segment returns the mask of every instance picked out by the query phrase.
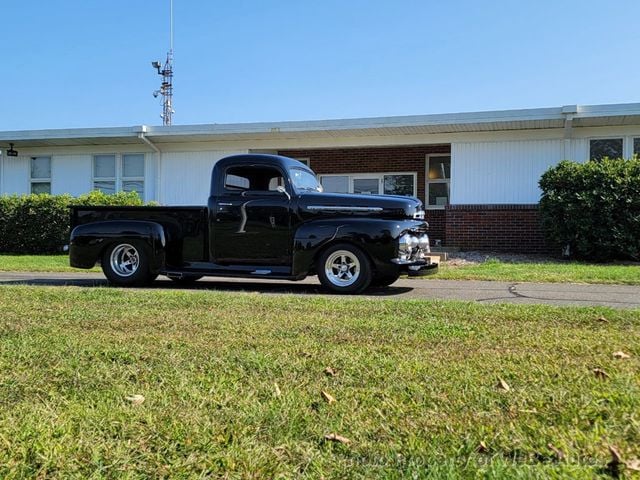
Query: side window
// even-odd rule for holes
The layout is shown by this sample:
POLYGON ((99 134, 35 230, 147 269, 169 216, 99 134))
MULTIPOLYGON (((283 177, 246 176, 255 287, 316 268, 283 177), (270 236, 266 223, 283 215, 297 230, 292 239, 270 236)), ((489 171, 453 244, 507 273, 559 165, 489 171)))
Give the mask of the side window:
POLYGON ((232 190, 248 190, 250 185, 249 180, 247 177, 242 176, 231 173, 228 171, 225 177, 225 189, 232 190))
POLYGON ((240 166, 228 168, 225 174, 224 188, 231 192, 239 192, 247 190, 256 191, 276 191, 278 187, 284 185, 284 179, 280 171, 272 167, 264 166, 240 166))

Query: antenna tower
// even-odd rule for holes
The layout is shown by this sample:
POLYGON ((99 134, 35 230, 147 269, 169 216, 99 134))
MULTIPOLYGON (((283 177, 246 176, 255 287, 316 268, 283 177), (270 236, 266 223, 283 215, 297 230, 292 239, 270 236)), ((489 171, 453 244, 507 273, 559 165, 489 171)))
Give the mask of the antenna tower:
POLYGON ((162 82, 159 90, 153 91, 153 95, 156 99, 160 94, 162 97, 163 110, 161 117, 163 120, 163 125, 168 126, 172 125, 172 116, 174 112, 173 107, 173 84, 172 86, 173 73, 173 0, 170 0, 170 47, 163 66, 159 60, 152 63, 153 68, 157 69, 157 73, 162 77, 162 82))

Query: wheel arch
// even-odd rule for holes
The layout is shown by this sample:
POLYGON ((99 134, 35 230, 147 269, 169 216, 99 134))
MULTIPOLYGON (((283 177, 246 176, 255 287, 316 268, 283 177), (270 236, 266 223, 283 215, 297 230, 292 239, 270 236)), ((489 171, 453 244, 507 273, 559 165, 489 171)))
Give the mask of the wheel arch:
POLYGON ((142 241, 150 250, 150 267, 155 274, 164 267, 166 251, 166 236, 163 228, 159 223, 144 221, 117 221, 94 222, 75 227, 71 233, 69 253, 71 266, 78 268, 92 268, 100 260, 107 249, 118 243, 124 243, 134 241, 142 241))

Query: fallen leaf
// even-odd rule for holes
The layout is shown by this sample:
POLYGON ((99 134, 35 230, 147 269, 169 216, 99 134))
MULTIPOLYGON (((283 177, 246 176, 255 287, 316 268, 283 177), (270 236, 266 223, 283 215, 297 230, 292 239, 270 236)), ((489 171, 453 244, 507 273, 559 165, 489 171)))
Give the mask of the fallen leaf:
POLYGON ((322 391, 321 394, 322 398, 328 403, 331 404, 335 402, 336 402, 336 400, 332 395, 325 391, 322 391))
POLYGON ((332 376, 330 377, 336 376, 337 372, 331 367, 329 366, 324 369, 324 373, 328 376, 332 376))
POLYGON ((595 368, 594 367, 593 372, 598 379, 603 380, 610 378, 609 374, 604 370, 600 368, 595 368))
POLYGON ((337 443, 347 444, 351 443, 351 440, 343 436, 333 433, 324 436, 324 439, 328 441, 339 442, 337 443))
POLYGON ((552 444, 550 443, 548 443, 548 448, 554 452, 554 453, 560 461, 564 460, 565 457, 564 452, 563 452, 552 444))
POLYGON ((510 391, 510 386, 507 384, 505 380, 499 377, 498 378, 498 383, 496 386, 496 387, 505 391, 510 391))
POLYGON ((611 456, 611 461, 607 465, 607 469, 612 477, 617 478, 620 476, 621 465, 625 465, 619 452, 615 447, 610 445, 608 448, 611 456))
POLYGON ((484 454, 484 453, 488 453, 489 450, 487 446, 484 441, 480 441, 478 447, 476 448, 476 452, 484 454))
POLYGON ((274 393, 276 397, 280 397, 281 396, 281 392, 280 388, 277 383, 274 383, 274 393))
POLYGON ((539 412, 535 409, 518 409, 517 411, 521 413, 536 414, 539 412))
POLYGON ((145 398, 144 396, 139 394, 134 394, 136 395, 132 395, 125 397, 125 399, 134 405, 140 405, 145 402, 145 398))
POLYGON ((609 448, 608 446, 612 459, 611 461, 617 464, 623 463, 621 455, 617 449, 616 447, 610 445, 609 448))
POLYGON ((640 472, 640 459, 633 459, 626 462, 625 463, 626 468, 632 471, 636 472, 640 472))
POLYGON ((622 351, 618 351, 613 353, 613 357, 617 359, 626 359, 630 358, 630 355, 622 351))
POLYGON ((605 323, 608 323, 608 320, 603 316, 600 317, 596 320, 599 322, 605 323))

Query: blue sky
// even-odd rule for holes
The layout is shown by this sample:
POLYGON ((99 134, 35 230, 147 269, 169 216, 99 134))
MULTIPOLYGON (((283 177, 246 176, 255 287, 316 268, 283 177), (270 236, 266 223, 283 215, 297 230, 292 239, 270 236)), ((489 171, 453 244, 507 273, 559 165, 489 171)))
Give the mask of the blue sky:
MULTIPOLYGON (((533 2, 510 1, 248 0, 174 0, 175 36, 174 124, 301 120, 438 113, 585 104, 639 102, 640 64, 638 60, 640 1, 540 0, 533 2)), ((151 95, 161 82, 149 62, 164 59, 168 46, 168 0, 0 0, 0 53, 2 60, 0 130, 161 124, 159 100, 151 95)))

